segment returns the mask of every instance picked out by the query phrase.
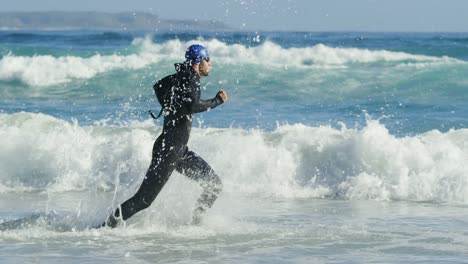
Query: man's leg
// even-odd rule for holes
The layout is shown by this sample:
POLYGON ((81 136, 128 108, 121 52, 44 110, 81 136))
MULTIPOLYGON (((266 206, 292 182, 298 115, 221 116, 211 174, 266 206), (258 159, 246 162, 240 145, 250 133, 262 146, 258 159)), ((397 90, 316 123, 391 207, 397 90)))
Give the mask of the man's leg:
POLYGON ((175 168, 176 155, 172 153, 168 155, 167 153, 163 154, 155 152, 148 170, 139 189, 135 195, 123 203, 107 220, 102 226, 106 225, 110 227, 116 227, 119 218, 126 220, 138 212, 150 206, 164 186, 175 168))
POLYGON ((195 153, 191 151, 187 151, 184 157, 181 161, 177 163, 176 170, 180 173, 186 176, 191 179, 195 180, 200 183, 201 187, 203 188, 203 192, 197 202, 197 205, 193 217, 193 222, 198 225, 202 213, 203 213, 209 208, 213 205, 218 195, 222 190, 222 182, 218 175, 214 171, 209 165, 208 163, 195 153))

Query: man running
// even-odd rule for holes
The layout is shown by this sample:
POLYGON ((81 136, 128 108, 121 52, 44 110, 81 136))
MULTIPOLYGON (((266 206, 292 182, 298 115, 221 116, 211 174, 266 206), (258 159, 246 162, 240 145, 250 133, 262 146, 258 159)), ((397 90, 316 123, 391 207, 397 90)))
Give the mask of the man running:
POLYGON ((212 67, 207 49, 200 45, 190 45, 185 54, 185 62, 175 65, 176 73, 159 80, 153 87, 162 107, 164 115, 163 129, 161 134, 154 143, 151 163, 140 187, 135 195, 120 205, 116 210, 102 225, 114 228, 118 225, 120 219, 125 221, 138 212, 150 206, 168 180, 174 169, 189 178, 198 181, 204 190, 198 200, 193 216, 193 223, 198 225, 202 213, 212 206, 222 189, 222 181, 206 161, 195 153, 189 150, 187 146, 192 125, 193 114, 209 110, 227 101, 228 97, 226 91, 220 90, 213 99, 205 100, 200 100, 200 78, 209 75, 212 67))

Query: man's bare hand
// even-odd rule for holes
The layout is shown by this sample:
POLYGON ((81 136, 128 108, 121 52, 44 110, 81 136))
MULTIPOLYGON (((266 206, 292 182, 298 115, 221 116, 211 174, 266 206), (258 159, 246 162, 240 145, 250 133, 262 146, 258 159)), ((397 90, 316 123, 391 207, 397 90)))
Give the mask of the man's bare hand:
POLYGON ((228 99, 227 93, 223 90, 219 90, 221 91, 218 91, 217 96, 219 96, 223 101, 223 103, 227 101, 228 99))

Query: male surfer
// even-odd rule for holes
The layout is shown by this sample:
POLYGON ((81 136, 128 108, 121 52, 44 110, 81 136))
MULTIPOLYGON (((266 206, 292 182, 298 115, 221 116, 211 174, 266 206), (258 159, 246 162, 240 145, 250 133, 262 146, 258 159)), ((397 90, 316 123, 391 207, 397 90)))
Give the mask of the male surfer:
POLYGON ((198 200, 193 216, 193 221, 196 225, 200 220, 201 214, 211 207, 222 189, 222 181, 210 166, 200 156, 189 150, 187 146, 192 125, 193 114, 209 110, 227 101, 228 97, 226 91, 220 90, 213 99, 205 100, 200 100, 200 78, 209 75, 212 67, 207 49, 200 45, 190 45, 185 54, 185 62, 175 64, 176 74, 167 76, 155 83, 153 87, 160 103, 164 114, 163 128, 162 132, 155 142, 153 147, 151 163, 140 187, 135 195, 120 205, 107 219, 101 226, 117 227, 120 219, 125 221, 138 212, 150 206, 168 180, 174 169, 189 178, 198 181, 203 188, 203 192, 198 200))

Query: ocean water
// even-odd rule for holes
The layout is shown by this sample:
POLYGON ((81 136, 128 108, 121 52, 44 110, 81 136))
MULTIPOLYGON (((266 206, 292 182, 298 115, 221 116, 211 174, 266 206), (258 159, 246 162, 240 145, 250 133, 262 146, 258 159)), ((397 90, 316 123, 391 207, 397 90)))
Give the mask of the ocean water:
POLYGON ((143 32, 51 31, 44 32, 0 31, 0 263, 246 263, 468 263, 468 43, 468 33, 373 33, 351 32, 316 33, 302 32, 143 32), (223 180, 224 191, 199 225, 191 225, 191 214, 201 190, 197 184, 175 173, 151 207, 128 220, 125 225, 115 229, 95 229, 89 228, 102 222, 117 205, 133 195, 141 182, 150 161, 152 144, 161 131, 162 121, 150 119, 147 109, 160 110, 151 87, 155 81, 174 72, 173 64, 182 61, 185 49, 194 42, 208 47, 213 65, 212 75, 202 79, 202 98, 212 98, 220 88, 227 91, 230 101, 214 110, 196 115, 189 147, 208 161, 223 180))

